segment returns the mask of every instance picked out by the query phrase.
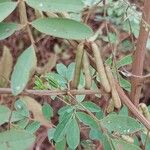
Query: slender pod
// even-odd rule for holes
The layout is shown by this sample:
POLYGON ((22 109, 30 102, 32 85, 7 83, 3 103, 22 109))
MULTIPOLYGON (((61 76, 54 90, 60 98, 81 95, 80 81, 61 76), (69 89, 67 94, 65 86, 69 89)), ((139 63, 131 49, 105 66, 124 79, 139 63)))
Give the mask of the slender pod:
POLYGON ((90 89, 92 84, 92 79, 90 71, 90 66, 89 59, 87 55, 87 53, 88 52, 84 51, 83 58, 83 69, 85 76, 85 87, 86 89, 90 89))
POLYGON ((147 104, 141 103, 139 105, 139 109, 141 113, 142 113, 144 117, 150 121, 150 114, 147 106, 145 105, 147 104))
POLYGON ((112 100, 113 98, 115 108, 120 109, 121 107, 121 101, 115 86, 115 83, 114 78, 111 71, 110 67, 107 65, 105 69, 106 69, 107 77, 108 77, 111 88, 112 100))
POLYGON ((105 91, 109 93, 111 90, 108 79, 107 78, 104 67, 102 58, 100 52, 100 51, 96 43, 92 42, 91 44, 95 60, 96 66, 98 72, 99 78, 100 76, 102 86, 103 86, 105 91))
POLYGON ((82 60, 84 51, 83 47, 84 49, 84 44, 82 43, 80 43, 77 48, 76 58, 75 61, 75 66, 74 77, 72 83, 72 87, 76 89, 78 86, 80 78, 80 74, 82 65, 82 60))
POLYGON ((114 111, 114 101, 111 99, 110 99, 106 110, 108 114, 109 113, 110 113, 114 111))
POLYGON ((26 25, 27 23, 27 18, 26 13, 25 9, 26 11, 26 6, 24 1, 20 1, 18 5, 19 16, 20 22, 22 25, 26 25))

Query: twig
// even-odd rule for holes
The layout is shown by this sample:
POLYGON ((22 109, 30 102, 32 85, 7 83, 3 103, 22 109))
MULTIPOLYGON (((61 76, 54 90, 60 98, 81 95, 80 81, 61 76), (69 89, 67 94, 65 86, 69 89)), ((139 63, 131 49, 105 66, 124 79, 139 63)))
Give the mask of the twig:
MULTIPOLYGON (((78 90, 31 90, 27 89, 23 91, 22 94, 23 95, 29 95, 27 94, 35 95, 44 96, 42 95, 47 96, 62 95, 67 95, 68 91, 69 92, 73 95, 81 95, 85 94, 86 95, 99 94, 99 91, 97 90, 98 91, 94 90, 86 90, 82 89, 78 90)), ((0 94, 12 94, 12 90, 9 88, 0 88, 0 94)))
MULTIPOLYGON (((143 67, 145 55, 145 51, 148 37, 149 35, 149 31, 146 30, 144 26, 143 28, 143 23, 141 23, 140 32, 137 42, 137 44, 134 56, 132 68, 132 74, 139 76, 141 76, 143 72, 143 67)), ((138 79, 140 78, 132 77, 131 83, 132 87, 131 94, 131 99, 133 103, 136 107, 138 106, 141 93, 141 81, 138 79)), ((150 23, 150 10, 149 12, 150 4, 150 0, 145 0, 144 9, 143 8, 143 13, 142 17, 144 21, 146 21, 149 25, 150 23)))

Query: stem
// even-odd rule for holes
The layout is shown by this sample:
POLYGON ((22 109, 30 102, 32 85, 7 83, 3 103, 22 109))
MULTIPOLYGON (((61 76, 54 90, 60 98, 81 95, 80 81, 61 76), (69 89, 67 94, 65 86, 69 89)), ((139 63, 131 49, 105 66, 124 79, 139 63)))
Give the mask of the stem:
MULTIPOLYGON (((147 31, 143 25, 144 24, 146 24, 142 21, 140 29, 139 37, 138 37, 136 49, 133 57, 132 72, 132 74, 139 76, 141 76, 143 72, 143 67, 145 55, 145 52, 147 41, 149 34, 149 30, 147 31)), ((131 100, 136 107, 138 106, 141 93, 141 82, 139 78, 133 77, 131 79, 132 90, 131 91, 131 100)), ((150 24, 150 10, 149 12, 150 4, 150 0, 145 0, 143 12, 142 19, 143 20, 149 24, 150 24)))
MULTIPOLYGON (((28 94, 32 95, 47 96, 62 95, 67 95, 68 91, 69 92, 73 95, 81 95, 85 94, 86 95, 99 94, 99 91, 97 90, 98 91, 94 90, 83 90, 85 89, 81 90, 83 89, 77 90, 31 90, 27 89, 23 91, 22 94, 23 95, 28 95, 28 94)), ((12 90, 9 88, 0 88, 0 94, 12 94, 12 90)))

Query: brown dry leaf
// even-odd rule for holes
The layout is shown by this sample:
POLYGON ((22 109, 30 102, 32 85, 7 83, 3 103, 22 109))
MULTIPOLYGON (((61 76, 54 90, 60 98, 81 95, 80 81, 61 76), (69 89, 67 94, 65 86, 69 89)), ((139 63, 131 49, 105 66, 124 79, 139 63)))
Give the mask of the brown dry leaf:
POLYGON ((26 96, 21 96, 20 99, 26 103, 29 110, 30 111, 33 113, 34 120, 38 121, 42 124, 41 125, 45 126, 49 128, 52 127, 52 124, 44 118, 42 111, 42 107, 40 103, 39 103, 34 99, 30 97, 26 96))
POLYGON ((10 52, 10 49, 8 47, 4 46, 3 50, 3 54, 0 61, 0 87, 7 87, 10 75, 12 70, 13 62, 13 58, 10 52))

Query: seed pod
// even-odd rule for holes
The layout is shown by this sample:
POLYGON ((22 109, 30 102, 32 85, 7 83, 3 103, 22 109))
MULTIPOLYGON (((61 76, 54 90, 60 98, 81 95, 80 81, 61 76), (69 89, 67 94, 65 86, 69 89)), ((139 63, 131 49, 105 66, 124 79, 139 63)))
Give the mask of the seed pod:
POLYGON ((114 101, 111 99, 110 98, 107 108, 106 112, 107 110, 107 113, 110 113, 114 111, 114 101))
POLYGON ((85 87, 86 89, 90 89, 92 84, 92 79, 90 71, 90 65, 89 60, 87 54, 86 50, 85 52, 84 50, 83 59, 83 69, 85 76, 85 87))
POLYGON ((134 139, 131 137, 127 135, 121 135, 122 139, 126 141, 127 142, 131 143, 132 145, 134 143, 134 139))
POLYGON ((121 101, 115 86, 115 83, 114 78, 112 74, 111 70, 109 66, 106 66, 106 69, 105 67, 107 75, 111 88, 112 100, 113 98, 115 108, 120 109, 121 107, 121 101))
POLYGON ((108 79, 107 78, 104 67, 102 59, 99 48, 98 47, 96 43, 92 42, 92 44, 91 44, 94 56, 97 69, 99 77, 100 77, 102 86, 104 87, 105 91, 109 93, 111 90, 108 79))
POLYGON ((83 47, 84 49, 84 44, 82 43, 80 43, 77 48, 76 58, 75 61, 75 65, 74 78, 72 82, 72 86, 73 88, 77 88, 79 83, 80 78, 80 74, 82 65, 82 60, 84 51, 83 47))
POLYGON ((26 10, 25 6, 26 8, 25 3, 24 1, 20 1, 18 5, 18 9, 19 13, 20 23, 23 25, 27 24, 27 16, 25 15, 26 13, 25 9, 26 10))
POLYGON ((5 46, 4 45, 3 51, 2 58, 1 56, 0 63, 0 87, 7 87, 11 72, 12 72, 13 60, 12 53, 11 55, 10 49, 5 46))
POLYGON ((146 105, 147 104, 141 103, 139 105, 139 110, 142 112, 143 116, 149 120, 150 120, 150 114, 148 109, 146 105))

